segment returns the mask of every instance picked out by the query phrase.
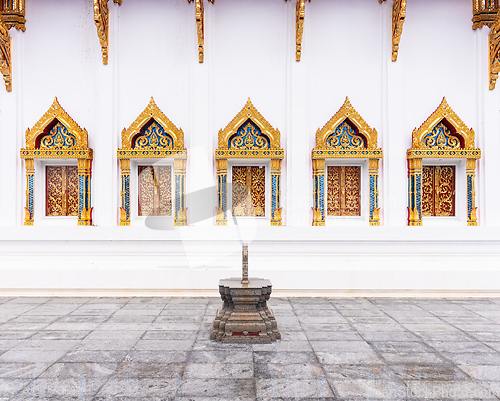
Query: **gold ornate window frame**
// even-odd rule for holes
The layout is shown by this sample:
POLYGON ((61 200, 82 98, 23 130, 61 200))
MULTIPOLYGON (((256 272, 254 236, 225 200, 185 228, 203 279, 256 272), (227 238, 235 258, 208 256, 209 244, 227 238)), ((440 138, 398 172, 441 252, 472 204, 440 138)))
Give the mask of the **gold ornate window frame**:
POLYGON ((218 135, 218 147, 215 152, 215 156, 217 167, 217 192, 218 196, 216 226, 227 226, 227 180, 228 160, 249 159, 270 159, 271 169, 271 226, 282 226, 281 187, 281 166, 284 155, 284 150, 280 148, 280 133, 278 129, 274 129, 269 123, 258 111, 253 105, 250 98, 242 109, 224 129, 220 129, 218 135), (239 129, 249 120, 257 126, 262 134, 269 140, 269 148, 265 149, 242 146, 238 148, 230 148, 229 143, 232 136, 237 134, 239 129))
POLYGON ((382 149, 377 148, 377 141, 378 135, 376 129, 370 127, 354 108, 351 104, 347 96, 344 104, 331 119, 327 122, 323 128, 317 130, 316 135, 316 146, 312 151, 313 173, 313 226, 325 226, 325 186, 326 164, 326 160, 357 159, 368 159, 369 169, 369 221, 371 226, 380 226, 380 210, 378 196, 379 161, 383 156, 382 149), (328 146, 328 137, 342 124, 346 121, 355 126, 357 133, 365 139, 365 148, 360 148, 336 146, 328 146))
POLYGON ((32 128, 26 130, 26 147, 20 150, 20 157, 25 160, 26 176, 26 196, 25 219, 24 225, 32 226, 34 222, 34 195, 35 159, 77 159, 78 165, 79 195, 79 202, 78 225, 92 225, 91 188, 91 171, 93 156, 93 151, 88 146, 88 136, 87 131, 79 126, 61 106, 55 97, 50 108, 32 128), (49 131, 58 121, 67 129, 67 134, 75 138, 74 143, 70 146, 40 146, 39 141, 41 137, 47 135, 49 131))
POLYGON ((422 226, 422 220, 422 159, 466 159, 466 180, 467 202, 467 222, 469 226, 477 226, 477 209, 475 205, 475 176, 476 162, 481 156, 481 150, 474 147, 475 135, 473 128, 469 129, 447 103, 446 98, 443 98, 442 102, 420 128, 414 130, 412 134, 412 148, 407 150, 408 170, 408 226, 422 226), (449 146, 433 147, 425 145, 425 137, 432 132, 435 127, 444 121, 453 127, 453 134, 461 139, 459 148, 449 146))
POLYGON ((1 14, 4 22, 8 29, 14 27, 19 30, 25 31, 26 29, 25 25, 26 21, 25 16, 25 0, 1 0, 2 6, 1 14))
POLYGON ((121 196, 120 219, 120 226, 130 226, 130 169, 131 159, 174 159, 175 205, 174 220, 175 226, 187 226, 185 198, 186 178, 186 167, 187 151, 184 147, 184 135, 182 129, 176 127, 158 107, 154 101, 152 96, 149 104, 145 109, 127 129, 123 129, 121 136, 122 147, 117 151, 117 157, 120 162, 121 176, 121 196), (134 148, 133 145, 134 138, 142 132, 143 128, 152 121, 156 121, 173 140, 172 146, 162 147, 158 145, 139 148, 134 148))

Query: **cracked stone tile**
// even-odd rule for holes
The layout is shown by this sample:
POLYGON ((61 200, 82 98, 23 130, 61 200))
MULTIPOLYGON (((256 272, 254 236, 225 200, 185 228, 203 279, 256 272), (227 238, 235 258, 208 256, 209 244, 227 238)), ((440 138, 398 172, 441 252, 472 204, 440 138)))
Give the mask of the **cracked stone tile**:
POLYGON ((331 397, 334 395, 325 377, 320 375, 319 377, 310 379, 293 380, 276 378, 272 379, 256 379, 256 383, 255 383, 257 396, 258 398, 269 399, 290 397, 299 398, 312 398, 321 399, 325 397, 331 397))

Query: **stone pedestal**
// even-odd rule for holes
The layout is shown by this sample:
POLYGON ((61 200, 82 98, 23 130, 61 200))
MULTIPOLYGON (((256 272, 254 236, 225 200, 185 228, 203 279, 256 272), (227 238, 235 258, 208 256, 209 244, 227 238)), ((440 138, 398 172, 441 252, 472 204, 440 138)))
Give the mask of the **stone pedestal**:
POLYGON ((270 280, 258 278, 250 278, 246 284, 239 278, 220 279, 219 288, 223 304, 217 311, 212 327, 210 339, 226 343, 269 343, 281 338, 273 312, 266 306, 273 288, 270 280))

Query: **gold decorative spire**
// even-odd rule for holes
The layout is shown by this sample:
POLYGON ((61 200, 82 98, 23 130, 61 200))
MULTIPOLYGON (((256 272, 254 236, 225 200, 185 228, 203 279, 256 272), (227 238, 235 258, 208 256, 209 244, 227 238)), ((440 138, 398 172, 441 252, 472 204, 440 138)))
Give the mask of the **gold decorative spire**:
POLYGON ((3 76, 5 83, 6 91, 11 92, 12 91, 11 62, 11 39, 6 25, 0 18, 0 70, 3 76))
MULTIPOLYGON (((194 0, 195 4, 196 12, 195 16, 196 20, 197 28, 198 43, 199 63, 204 63, 204 9, 203 0, 194 0)), ((215 0, 208 0, 213 4, 215 0)), ((190 4, 193 0, 187 0, 190 4)))
POLYGON ((498 77, 500 70, 500 12, 498 12, 496 17, 491 27, 489 37, 489 70, 490 78, 489 89, 491 90, 495 89, 496 81, 498 77))

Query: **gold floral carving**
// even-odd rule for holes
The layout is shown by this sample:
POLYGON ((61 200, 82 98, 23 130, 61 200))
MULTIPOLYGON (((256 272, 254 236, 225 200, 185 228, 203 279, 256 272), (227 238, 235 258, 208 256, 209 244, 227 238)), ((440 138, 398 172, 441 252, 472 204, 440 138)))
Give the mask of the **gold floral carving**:
POLYGON ((218 137, 218 148, 216 151, 216 159, 239 158, 258 158, 283 159, 284 155, 284 151, 280 147, 280 133, 278 129, 274 129, 253 105, 249 97, 247 102, 243 108, 224 129, 219 130, 218 137), (259 129, 263 135, 269 139, 269 148, 264 150, 262 149, 242 149, 229 150, 229 140, 247 120, 251 120, 259 129))
POLYGON ((399 46, 403 29, 403 25, 405 20, 406 14, 406 6, 407 0, 394 0, 393 4, 392 17, 392 61, 395 62, 398 56, 399 46))
POLYGON ((163 157, 186 158, 186 150, 184 147, 184 135, 182 129, 176 127, 172 122, 159 108, 152 97, 149 103, 144 110, 128 128, 122 130, 121 136, 122 148, 118 150, 118 159, 135 158, 159 158, 163 157), (159 146, 154 149, 133 149, 133 140, 141 131, 146 125, 152 121, 157 123, 162 126, 165 131, 172 137, 173 141, 171 148, 163 149, 159 146))
MULTIPOLYGON (((196 11, 195 15, 197 27, 198 45, 199 63, 204 63, 204 7, 203 0, 195 0, 195 7, 196 11)), ((213 4, 215 0, 208 0, 213 4)), ((188 0, 189 4, 194 0, 188 0)))
POLYGON ((414 130, 412 134, 412 148, 407 151, 407 158, 437 157, 442 158, 474 158, 478 159, 482 156, 480 150, 475 148, 474 144, 475 140, 475 134, 473 129, 469 129, 448 104, 445 97, 442 102, 426 121, 422 124, 420 128, 414 130), (454 128, 454 135, 461 138, 461 144, 458 148, 454 147, 443 148, 439 149, 426 143, 425 138, 432 130, 440 124, 444 120, 454 128))
POLYGON ((61 158, 84 159, 93 159, 93 154, 92 149, 88 148, 88 135, 86 130, 81 128, 69 115, 58 102, 57 97, 55 97, 53 103, 49 109, 35 124, 30 131, 29 127, 25 133, 26 143, 26 148, 21 150, 21 158, 25 159, 40 158, 61 158), (63 149, 58 149, 56 153, 54 150, 40 148, 37 144, 37 140, 47 134, 47 129, 58 123, 62 124, 75 139, 74 147, 63 149))
POLYGON ((491 27, 489 35, 489 72, 490 78, 489 89, 491 90, 495 89, 496 82, 500 71, 500 11, 496 13, 496 17, 491 27))
POLYGON ((495 19, 496 15, 499 10, 499 0, 473 0, 473 16, 472 20, 473 24, 473 29, 481 28, 485 25, 491 27, 495 19))
POLYGON ((5 83, 6 90, 11 93, 12 89, 12 69, 11 62, 12 64, 11 53, 11 39, 9 34, 7 25, 0 19, 0 70, 3 76, 5 83))
POLYGON ((25 15, 25 0, 2 0, 2 8, 1 12, 3 20, 8 29, 14 27, 19 30, 26 31, 25 22, 26 24, 25 15))
MULTIPOLYGON (((331 133, 334 132, 337 127, 347 120, 357 128, 359 134, 363 136, 366 141, 366 146, 362 148, 370 150, 376 150, 380 152, 376 158, 382 158, 382 150, 377 148, 377 139, 378 135, 376 129, 370 127, 354 108, 351 104, 347 96, 344 104, 326 124, 323 128, 317 130, 316 137, 316 147, 313 151, 313 158, 326 158, 322 153, 321 155, 314 153, 318 151, 332 149, 328 145, 327 140, 331 133)), ((343 157, 363 157, 364 153, 357 150, 352 153, 343 157)), ((335 157, 341 157, 341 155, 335 155, 335 157)))

